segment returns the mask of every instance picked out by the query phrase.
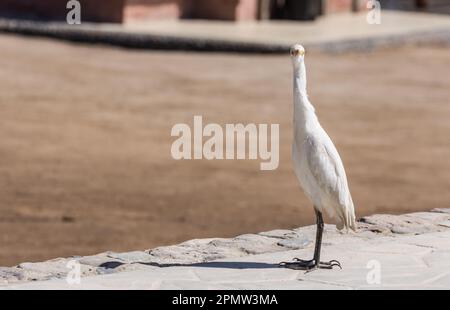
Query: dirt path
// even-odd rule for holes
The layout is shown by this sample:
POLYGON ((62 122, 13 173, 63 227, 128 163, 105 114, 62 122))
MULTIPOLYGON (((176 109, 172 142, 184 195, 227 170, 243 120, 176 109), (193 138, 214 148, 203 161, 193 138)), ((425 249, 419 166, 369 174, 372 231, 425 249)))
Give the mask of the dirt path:
MULTIPOLYGON (((312 223, 313 211, 303 195, 292 171, 290 156, 292 107, 291 98, 291 68, 288 56, 234 55, 131 51, 104 47, 80 46, 55 41, 1 35, 0 44, 0 265, 79 254, 83 255, 108 250, 120 251, 147 248, 194 238, 222 236, 280 228, 289 228, 312 223), (171 127, 178 122, 191 122, 194 114, 202 115, 205 122, 228 123, 280 123, 280 166, 275 172, 259 171, 259 161, 175 161, 170 157, 171 127)), ((443 47, 407 47, 367 54, 329 55, 307 54, 310 95, 323 125, 337 145, 346 166, 358 216, 375 213, 400 213, 450 206, 450 80, 449 75, 450 53, 443 47)))

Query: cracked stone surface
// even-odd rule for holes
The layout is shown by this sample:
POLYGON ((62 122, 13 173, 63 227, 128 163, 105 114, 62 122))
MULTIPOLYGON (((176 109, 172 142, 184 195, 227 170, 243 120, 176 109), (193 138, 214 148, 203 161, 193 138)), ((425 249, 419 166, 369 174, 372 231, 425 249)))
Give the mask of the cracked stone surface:
POLYGON ((399 215, 380 214, 364 217, 358 222, 358 233, 343 234, 338 232, 334 225, 325 225, 322 260, 339 259, 344 269, 318 270, 309 273, 277 267, 280 261, 291 261, 295 257, 308 258, 312 256, 315 232, 314 225, 290 230, 281 229, 255 234, 246 234, 231 238, 195 239, 176 245, 123 253, 107 252, 85 257, 77 256, 33 263, 26 262, 14 267, 0 267, 0 289, 7 289, 369 289, 373 288, 412 289, 450 289, 450 209, 442 209, 399 215), (72 270, 69 263, 78 262, 81 278, 79 284, 70 284, 65 280, 72 270))

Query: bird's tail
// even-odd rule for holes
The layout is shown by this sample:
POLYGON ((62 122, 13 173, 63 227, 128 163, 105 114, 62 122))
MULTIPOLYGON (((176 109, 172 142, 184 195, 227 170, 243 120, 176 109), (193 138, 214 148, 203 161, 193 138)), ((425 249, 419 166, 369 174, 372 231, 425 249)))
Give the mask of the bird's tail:
POLYGON ((336 226, 339 230, 343 230, 347 232, 351 229, 352 230, 356 232, 357 227, 356 226, 356 219, 354 209, 354 205, 352 200, 350 196, 350 200, 346 207, 341 209, 342 211, 340 215, 339 213, 339 221, 336 226))

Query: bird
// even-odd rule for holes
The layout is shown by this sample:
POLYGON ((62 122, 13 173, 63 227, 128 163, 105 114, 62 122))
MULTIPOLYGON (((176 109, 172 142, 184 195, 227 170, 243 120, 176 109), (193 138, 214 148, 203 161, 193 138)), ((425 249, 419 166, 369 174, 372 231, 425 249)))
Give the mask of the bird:
POLYGON ((331 269, 336 266, 342 269, 340 262, 336 260, 325 262, 320 261, 322 237, 324 227, 323 214, 325 212, 336 221, 336 226, 338 230, 347 232, 351 230, 356 231, 354 203, 351 196, 343 163, 335 146, 329 136, 320 124, 314 108, 308 98, 305 59, 305 49, 301 44, 296 44, 291 47, 290 52, 293 68, 293 132, 292 155, 293 165, 295 174, 307 198, 312 202, 316 217, 316 224, 317 228, 314 253, 312 260, 306 260, 294 258, 292 262, 281 262, 280 266, 300 270, 331 269))

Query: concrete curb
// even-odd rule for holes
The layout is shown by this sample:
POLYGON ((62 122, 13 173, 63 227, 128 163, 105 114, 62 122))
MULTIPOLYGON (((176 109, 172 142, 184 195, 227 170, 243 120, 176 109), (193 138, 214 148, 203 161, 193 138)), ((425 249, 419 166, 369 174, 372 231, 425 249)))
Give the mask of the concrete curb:
POLYGON ((252 53, 285 53, 289 50, 289 46, 285 45, 256 43, 194 38, 190 38, 159 35, 147 33, 136 33, 96 29, 84 27, 70 27, 62 23, 50 23, 31 21, 7 20, 4 19, 0 21, 0 32, 34 36, 42 36, 76 42, 102 44, 138 49, 161 50, 178 50, 202 52, 229 52, 252 53))
POLYGON ((26 262, 14 267, 0 267, 0 289, 29 288, 70 288, 66 281, 73 264, 78 264, 83 286, 77 288, 152 288, 156 289, 179 288, 186 289, 195 286, 202 288, 247 288, 284 289, 345 287, 352 288, 366 288, 367 262, 374 259, 383 262, 383 271, 386 276, 384 287, 450 288, 450 280, 448 275, 450 248, 450 209, 435 209, 428 212, 419 212, 401 215, 381 214, 363 217, 358 223, 358 233, 344 234, 337 232, 334 225, 325 225, 324 257, 340 258, 345 266, 344 270, 316 271, 312 275, 279 267, 278 262, 292 260, 293 257, 307 257, 311 256, 315 233, 315 226, 307 226, 289 230, 281 229, 253 234, 246 234, 230 238, 193 239, 176 245, 120 253, 106 252, 89 256, 75 256, 34 263, 26 262), (339 272, 338 278, 334 272, 339 272))
MULTIPOLYGON (((102 29, 92 26, 70 26, 61 22, 46 22, 6 19, 0 19, 0 32, 33 36, 42 36, 76 42, 92 44, 103 44, 135 49, 188 51, 205 52, 225 52, 248 53, 279 54, 286 53, 289 49, 289 44, 258 43, 227 40, 219 40, 207 38, 170 36, 148 33, 117 31, 102 29)), ((318 43, 304 43, 305 47, 326 52, 337 53, 351 51, 369 51, 376 48, 400 46, 407 44, 450 44, 450 31, 447 27, 427 31, 406 33, 333 41, 326 41, 318 43)))
POLYGON ((122 253, 108 252, 83 257, 77 256, 34 263, 23 263, 13 267, 0 267, 0 289, 230 289, 369 289, 378 288, 401 289, 448 289, 450 285, 449 269, 450 241, 450 209, 435 209, 428 212, 418 212, 401 215, 378 214, 362 218, 357 233, 343 234, 337 232, 334 225, 325 225, 324 259, 337 258, 342 261, 343 269, 318 270, 311 273, 279 267, 279 261, 291 261, 293 257, 307 257, 311 256, 316 226, 307 226, 289 230, 280 229, 254 234, 247 234, 229 238, 194 239, 175 245, 122 253), (378 271, 380 278, 379 283, 369 283, 367 277, 369 270, 368 262, 378 263, 378 271), (67 280, 74 265, 79 265, 80 285, 73 285, 67 280))

